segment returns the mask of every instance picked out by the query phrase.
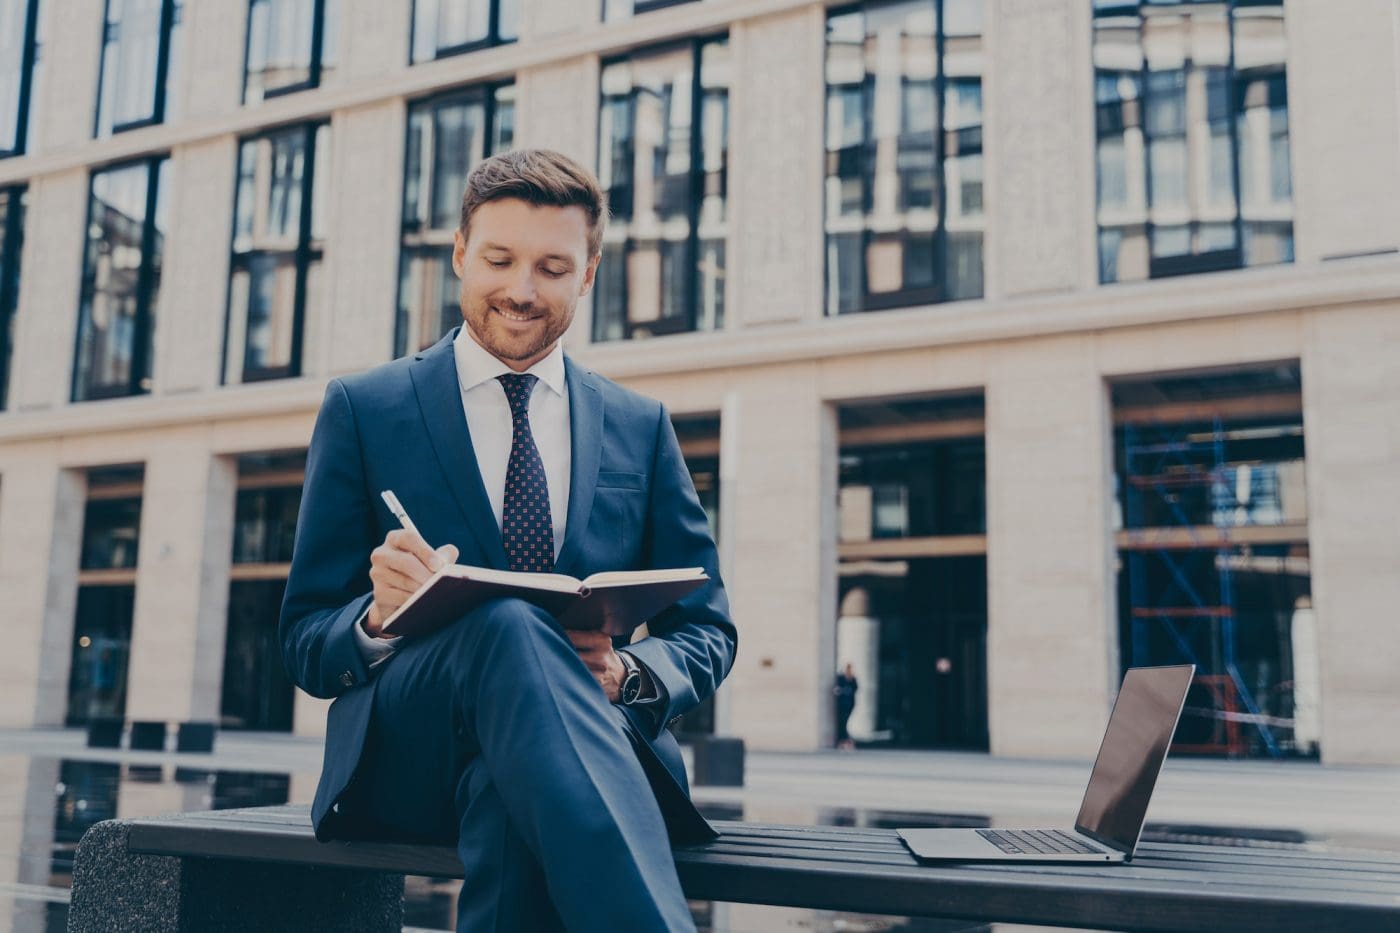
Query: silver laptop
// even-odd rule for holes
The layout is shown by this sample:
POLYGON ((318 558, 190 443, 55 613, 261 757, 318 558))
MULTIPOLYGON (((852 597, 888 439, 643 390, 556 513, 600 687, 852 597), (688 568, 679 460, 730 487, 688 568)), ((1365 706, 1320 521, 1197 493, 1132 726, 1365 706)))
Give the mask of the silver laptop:
POLYGON ((959 861, 1004 861, 1122 862, 1131 859, 1143 827, 1150 798, 1177 724, 1196 668, 1192 665, 1128 669, 1116 701, 1073 829, 1015 829, 917 828, 896 830, 907 846, 919 859, 959 861))

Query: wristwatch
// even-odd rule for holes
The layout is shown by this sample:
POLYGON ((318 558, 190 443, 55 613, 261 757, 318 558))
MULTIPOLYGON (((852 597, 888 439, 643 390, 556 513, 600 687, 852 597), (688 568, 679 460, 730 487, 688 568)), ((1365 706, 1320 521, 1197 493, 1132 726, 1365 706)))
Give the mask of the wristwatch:
POLYGON ((625 670, 624 676, 620 686, 619 695, 619 702, 625 706, 629 706, 636 702, 640 695, 642 687, 642 673, 638 662, 626 651, 618 651, 617 654, 625 670))

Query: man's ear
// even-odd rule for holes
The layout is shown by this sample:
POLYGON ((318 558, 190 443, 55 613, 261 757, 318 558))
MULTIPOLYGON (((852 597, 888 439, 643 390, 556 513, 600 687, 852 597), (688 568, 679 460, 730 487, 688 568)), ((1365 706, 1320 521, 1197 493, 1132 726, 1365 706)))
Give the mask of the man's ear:
POLYGON ((579 293, 580 299, 590 293, 594 285, 597 271, 601 258, 601 252, 591 257, 585 270, 579 293))
POLYGON ((466 240, 460 228, 454 232, 454 246, 452 256, 452 263, 455 274, 461 279, 464 275, 466 256, 466 240))

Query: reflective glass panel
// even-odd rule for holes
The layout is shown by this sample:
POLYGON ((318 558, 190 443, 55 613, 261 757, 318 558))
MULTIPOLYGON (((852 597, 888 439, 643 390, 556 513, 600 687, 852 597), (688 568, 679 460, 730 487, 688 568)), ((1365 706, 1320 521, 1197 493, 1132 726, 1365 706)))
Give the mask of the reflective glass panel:
POLYGON ((453 237, 460 224, 462 198, 469 173, 484 157, 511 149, 514 138, 514 85, 477 87, 410 105, 403 210, 403 229, 395 345, 395 356, 429 347, 462 321, 458 303, 459 283, 451 264, 453 237))
POLYGON ((92 180, 73 392, 74 401, 149 392, 164 239, 168 223, 165 191, 169 160, 159 159, 131 164, 94 174, 92 180))
POLYGON ((600 287, 594 292, 593 339, 597 341, 722 328, 727 228, 728 91, 731 65, 727 39, 648 50, 609 63, 603 68, 599 176, 608 194, 612 218, 605 233, 603 267, 616 262, 621 268, 599 268, 600 287))
POLYGON ((981 0, 896 0, 892 2, 868 2, 827 17, 825 197, 827 313, 834 314, 976 297, 982 294, 982 242, 985 225, 982 144, 983 7, 981 0))
POLYGON ((1282 0, 1166 0, 1162 2, 1102 4, 1094 12, 1094 52, 1096 93, 1100 277, 1103 282, 1128 281, 1292 260, 1292 216, 1282 0))

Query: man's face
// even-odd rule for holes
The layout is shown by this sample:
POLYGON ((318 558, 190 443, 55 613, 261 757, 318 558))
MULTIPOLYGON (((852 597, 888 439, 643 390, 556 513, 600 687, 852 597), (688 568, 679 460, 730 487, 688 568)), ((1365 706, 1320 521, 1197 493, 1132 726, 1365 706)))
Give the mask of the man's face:
POLYGON ((591 291, 599 257, 588 255, 588 217, 583 207, 534 206, 513 197, 480 204, 471 216, 469 239, 456 232, 453 256, 453 268, 461 280, 460 304, 468 330, 482 347, 520 373, 548 354, 572 321, 579 298, 591 291))

